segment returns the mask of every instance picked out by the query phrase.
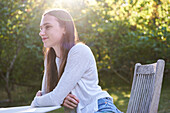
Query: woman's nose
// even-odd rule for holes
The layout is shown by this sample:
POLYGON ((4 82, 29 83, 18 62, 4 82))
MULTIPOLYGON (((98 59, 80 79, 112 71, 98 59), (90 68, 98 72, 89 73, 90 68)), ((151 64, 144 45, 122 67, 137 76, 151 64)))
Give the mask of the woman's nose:
POLYGON ((39 33, 40 36, 44 36, 45 34, 45 33, 42 29, 39 33))

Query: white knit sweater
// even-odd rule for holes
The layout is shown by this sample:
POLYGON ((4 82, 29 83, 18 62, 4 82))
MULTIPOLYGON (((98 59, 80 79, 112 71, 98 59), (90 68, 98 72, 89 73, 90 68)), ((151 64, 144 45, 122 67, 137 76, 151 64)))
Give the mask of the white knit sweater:
POLYGON ((44 75, 42 85, 42 90, 44 94, 43 96, 36 96, 32 102, 31 106, 49 106, 60 105, 62 104, 64 99, 70 92, 78 98, 80 102, 79 103, 77 107, 77 113, 92 113, 98 110, 98 106, 97 101, 100 98, 108 97, 112 98, 106 91, 102 91, 101 87, 98 84, 98 75, 97 71, 96 62, 92 52, 90 48, 84 44, 80 43, 77 44, 71 48, 68 54, 67 62, 62 76, 58 84, 54 89, 54 90, 49 93, 45 94, 45 82, 45 78, 46 72, 44 72, 44 75))

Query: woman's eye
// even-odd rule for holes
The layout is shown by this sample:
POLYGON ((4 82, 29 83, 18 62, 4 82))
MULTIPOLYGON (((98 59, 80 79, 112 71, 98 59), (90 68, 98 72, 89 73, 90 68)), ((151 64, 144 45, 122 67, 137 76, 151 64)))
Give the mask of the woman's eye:
POLYGON ((48 29, 52 26, 47 26, 44 28, 48 29))

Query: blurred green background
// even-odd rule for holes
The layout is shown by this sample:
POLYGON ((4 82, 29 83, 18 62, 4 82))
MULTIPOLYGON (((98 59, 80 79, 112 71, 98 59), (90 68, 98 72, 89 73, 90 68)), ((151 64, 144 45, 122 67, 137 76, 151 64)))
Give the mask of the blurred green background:
MULTIPOLYGON (((40 36, 38 35, 39 31, 39 25, 41 18, 41 16, 45 10, 53 8, 62 8, 68 10, 72 15, 76 25, 80 40, 87 44, 92 50, 95 56, 99 73, 100 83, 103 89, 108 91, 110 93, 114 100, 115 105, 122 111, 126 112, 127 107, 130 95, 130 91, 135 63, 147 64, 156 62, 159 59, 164 59, 166 63, 165 65, 164 76, 159 106, 159 113, 166 113, 170 112, 170 89, 169 85, 170 79, 170 17, 169 13, 170 7, 170 0, 16 0, 18 1, 10 0, 0 0, 0 15, 1 13, 0 22, 0 107, 18 106, 25 105, 29 105, 34 97, 36 92, 41 88, 41 82, 44 68, 43 65, 43 45, 40 36)), ((63 108, 50 113, 59 112, 63 113, 63 108)))

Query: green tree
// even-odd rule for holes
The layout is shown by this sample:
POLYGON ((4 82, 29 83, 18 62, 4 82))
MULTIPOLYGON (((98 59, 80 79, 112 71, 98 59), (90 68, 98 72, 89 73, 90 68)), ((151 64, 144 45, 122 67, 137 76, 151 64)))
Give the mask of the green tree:
MULTIPOLYGON (((0 32, 0 70, 1 82, 3 82, 3 84, 7 93, 9 101, 13 100, 12 99, 11 92, 12 81, 18 81, 19 79, 17 74, 22 72, 23 75, 23 70, 14 70, 14 69, 16 62, 20 62, 24 59, 28 61, 31 61, 29 66, 30 65, 35 61, 32 61, 31 60, 35 60, 39 58, 43 59, 43 57, 39 55, 40 51, 41 43, 34 37, 38 37, 37 30, 38 26, 37 22, 40 20, 35 17, 41 15, 36 11, 41 11, 40 6, 42 5, 41 2, 29 1, 17 1, 10 0, 6 1, 2 1, 0 2, 1 10, 0 8, 1 17, 0 22, 1 20, 0 27, 1 25, 0 32), (32 55, 37 54, 37 56, 33 59, 26 59, 28 55, 24 55, 25 53, 29 53, 30 50, 36 53, 32 53, 32 55)), ((23 63, 19 65, 25 66, 25 62, 21 62, 23 63)), ((25 80, 24 76, 20 75, 21 78, 24 78, 25 80)), ((37 62, 38 63, 39 59, 37 62)))
POLYGON ((151 63, 156 62, 157 59, 161 58, 166 61, 166 70, 165 72, 169 73, 169 61, 170 57, 168 51, 170 50, 169 45, 169 34, 170 30, 168 27, 168 1, 166 0, 159 1, 151 0, 139 1, 121 0, 117 1, 107 0, 97 0, 97 4, 87 10, 87 11, 91 15, 87 17, 88 22, 91 26, 87 29, 92 30, 87 33, 80 34, 85 38, 83 39, 87 39, 89 44, 92 44, 92 48, 94 52, 96 57, 99 70, 106 70, 112 72, 120 77, 125 81, 129 83, 132 78, 134 64, 138 62, 145 63, 151 63))

